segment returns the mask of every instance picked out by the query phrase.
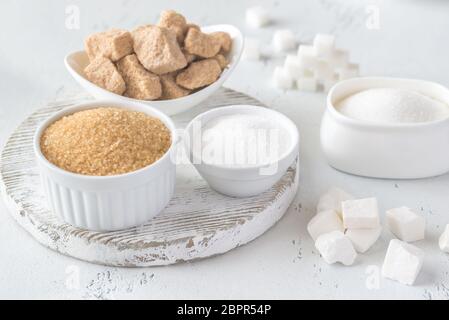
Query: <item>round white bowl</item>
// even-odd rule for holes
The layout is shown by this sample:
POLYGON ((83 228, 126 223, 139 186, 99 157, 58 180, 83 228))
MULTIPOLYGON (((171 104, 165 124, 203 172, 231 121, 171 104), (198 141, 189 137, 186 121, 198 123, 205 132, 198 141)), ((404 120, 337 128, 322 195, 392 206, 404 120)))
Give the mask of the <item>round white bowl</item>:
POLYGON ((237 65, 243 51, 244 43, 244 38, 239 29, 231 25, 221 24, 223 25, 214 25, 201 28, 203 32, 208 33, 223 31, 228 33, 231 37, 233 41, 232 49, 228 54, 229 65, 221 74, 217 81, 210 85, 196 92, 184 97, 168 100, 157 100, 153 101, 133 99, 110 92, 98 86, 87 80, 84 74, 84 69, 88 65, 89 60, 85 51, 78 51, 67 55, 64 60, 66 68, 76 81, 89 93, 97 99, 107 99, 125 103, 130 102, 139 102, 151 106, 168 115, 175 115, 187 111, 200 103, 217 91, 231 74, 237 65))
POLYGON ((446 87, 432 82, 410 79, 388 78, 379 78, 354 78, 337 83, 330 91, 327 98, 327 108, 321 123, 321 146, 328 163, 333 167, 339 170, 356 175, 379 178, 408 179, 421 178, 440 175, 449 171, 449 118, 437 121, 421 123, 378 124, 352 119, 342 114, 334 107, 336 103, 347 96, 366 89, 386 87, 407 89, 416 91, 449 105, 449 91, 446 87))
POLYGON ((102 231, 112 231, 140 225, 155 216, 166 206, 173 195, 176 175, 176 168, 172 156, 176 142, 175 127, 170 118, 159 111, 146 105, 130 102, 124 103, 115 101, 99 100, 71 107, 58 112, 42 123, 38 128, 34 137, 34 149, 44 191, 50 207, 55 215, 70 224, 83 229, 102 231), (144 112, 161 120, 171 132, 172 143, 168 151, 156 162, 144 168, 125 174, 110 176, 91 176, 78 174, 66 171, 50 163, 43 155, 40 148, 40 137, 47 126, 64 116, 83 110, 95 108, 102 106, 117 107, 144 112))
POLYGON ((203 113, 199 115, 190 122, 186 128, 186 136, 184 140, 184 144, 191 161, 199 173, 207 182, 211 188, 222 194, 234 197, 247 197, 257 195, 271 188, 285 173, 288 168, 295 160, 298 156, 299 150, 299 133, 295 124, 286 116, 276 111, 263 107, 248 105, 232 105, 234 106, 219 107, 203 113), (267 165, 250 165, 243 167, 232 167, 204 162, 198 154, 192 148, 194 139, 198 138, 194 136, 195 126, 204 127, 208 121, 219 116, 235 114, 245 114, 267 116, 277 121, 289 132, 290 138, 290 144, 288 150, 280 157, 276 163, 267 165), (266 170, 274 164, 275 171, 266 170))

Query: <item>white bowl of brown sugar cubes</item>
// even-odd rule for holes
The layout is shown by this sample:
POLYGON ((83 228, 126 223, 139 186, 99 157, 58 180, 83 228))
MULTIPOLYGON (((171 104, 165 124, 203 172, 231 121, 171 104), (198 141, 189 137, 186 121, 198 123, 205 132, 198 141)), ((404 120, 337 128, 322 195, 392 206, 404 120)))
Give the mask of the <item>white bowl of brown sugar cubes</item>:
POLYGON ((110 99, 123 102, 136 101, 152 106, 168 115, 174 115, 188 110, 206 99, 218 89, 234 70, 240 58, 243 48, 243 36, 237 28, 231 25, 217 25, 202 27, 188 22, 183 15, 171 10, 162 12, 156 25, 142 25, 130 32, 122 29, 114 29, 90 35, 85 41, 85 50, 72 53, 66 56, 65 64, 69 72, 84 89, 98 99, 110 99))
POLYGON ((44 191, 50 209, 60 219, 78 228, 99 231, 112 231, 141 225, 162 211, 173 195, 176 176, 176 168, 173 156, 176 141, 174 124, 168 116, 157 110, 144 104, 132 102, 125 103, 109 100, 99 100, 67 108, 56 113, 41 124, 34 135, 34 149, 44 191))

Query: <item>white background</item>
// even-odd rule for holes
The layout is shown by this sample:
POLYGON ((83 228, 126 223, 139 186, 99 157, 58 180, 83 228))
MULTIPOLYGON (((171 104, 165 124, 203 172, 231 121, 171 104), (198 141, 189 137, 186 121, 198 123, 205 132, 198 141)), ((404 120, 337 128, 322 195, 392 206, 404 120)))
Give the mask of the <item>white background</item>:
POLYGON ((437 250, 437 238, 449 218, 449 175, 416 181, 375 180, 356 177, 335 171, 326 165, 319 148, 319 124, 325 101, 325 93, 282 92, 273 88, 270 78, 274 67, 282 60, 270 54, 269 45, 274 29, 291 27, 300 42, 310 42, 316 32, 334 33, 339 47, 351 50, 352 60, 361 64, 362 75, 376 75, 421 78, 449 85, 449 2, 441 0, 349 1, 312 0, 308 1, 235 1, 225 0, 203 1, 198 0, 180 1, 133 0, 111 1, 33 1, 1 0, 0 8, 0 144, 4 144, 11 131, 30 113, 47 102, 81 90, 63 67, 63 55, 82 47, 83 38, 90 33, 113 27, 132 28, 138 25, 155 22, 160 11, 171 7, 182 12, 192 21, 201 24, 231 23, 239 27, 249 36, 260 39, 268 59, 258 62, 242 61, 225 85, 254 96, 273 108, 283 112, 296 122, 302 135, 301 148, 302 169, 298 195, 283 219, 264 235, 249 244, 218 257, 174 266, 142 269, 126 269, 105 267, 82 262, 59 254, 41 246, 16 224, 0 203, 0 298, 290 298, 390 298, 449 299, 449 256, 437 250), (391 234, 387 231, 368 253, 361 256, 353 267, 328 266, 319 257, 304 227, 313 214, 318 196, 330 186, 340 186, 360 197, 377 196, 382 210, 406 204, 427 218, 427 240, 416 243, 427 253, 424 269, 412 288, 382 278, 377 289, 366 285, 376 278, 376 266, 380 266, 391 234), (245 26, 244 13, 246 8, 259 2, 271 12, 275 23, 259 31, 245 26), (80 29, 72 30, 66 28, 66 7, 74 4, 80 9, 80 29), (370 4, 379 8, 380 25, 378 31, 367 28, 370 4))

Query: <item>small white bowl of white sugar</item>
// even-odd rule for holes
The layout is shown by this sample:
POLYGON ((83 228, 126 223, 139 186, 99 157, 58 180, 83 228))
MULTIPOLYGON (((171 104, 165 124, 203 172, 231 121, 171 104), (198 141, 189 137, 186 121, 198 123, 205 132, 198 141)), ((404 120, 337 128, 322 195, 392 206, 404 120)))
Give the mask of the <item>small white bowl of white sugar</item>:
POLYGON ((248 105, 235 105, 224 107, 216 108, 201 114, 192 120, 186 128, 186 135, 183 140, 190 159, 200 174, 214 190, 226 195, 236 197, 247 197, 259 194, 269 189, 282 177, 298 156, 299 150, 299 135, 296 125, 284 115, 276 111, 263 107, 248 105))
POLYGON ((374 78, 355 78, 339 82, 330 90, 327 100, 327 108, 322 120, 321 129, 321 145, 325 156, 329 164, 336 169, 357 175, 380 178, 411 179, 441 175, 449 171, 449 89, 439 84, 421 80, 378 77, 374 78))

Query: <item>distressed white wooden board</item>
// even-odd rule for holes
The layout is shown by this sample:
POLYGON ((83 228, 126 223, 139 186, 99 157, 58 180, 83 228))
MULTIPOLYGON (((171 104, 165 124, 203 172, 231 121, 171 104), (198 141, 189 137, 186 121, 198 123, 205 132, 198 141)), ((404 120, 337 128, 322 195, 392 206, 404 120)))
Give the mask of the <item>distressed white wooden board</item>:
MULTIPOLYGON (((35 112, 20 125, 9 139, 1 155, 0 174, 0 191, 13 217, 40 243, 63 254, 94 263, 115 266, 139 267, 174 264, 178 262, 207 257, 223 253, 248 242, 261 235, 278 221, 288 208, 296 193, 298 185, 299 165, 297 161, 293 164, 283 177, 273 188, 258 196, 242 199, 226 197, 211 190, 190 164, 178 164, 177 183, 174 197, 162 213, 142 226, 114 232, 93 232, 76 228, 61 221, 52 214, 47 207, 41 188, 32 148, 32 140, 36 125, 56 111, 91 98, 82 94, 72 99, 53 103, 35 112)), ((189 113, 180 115, 174 118, 178 127, 182 127, 195 115, 215 106, 234 104, 262 104, 256 100, 241 93, 227 89, 223 89, 189 113)))

